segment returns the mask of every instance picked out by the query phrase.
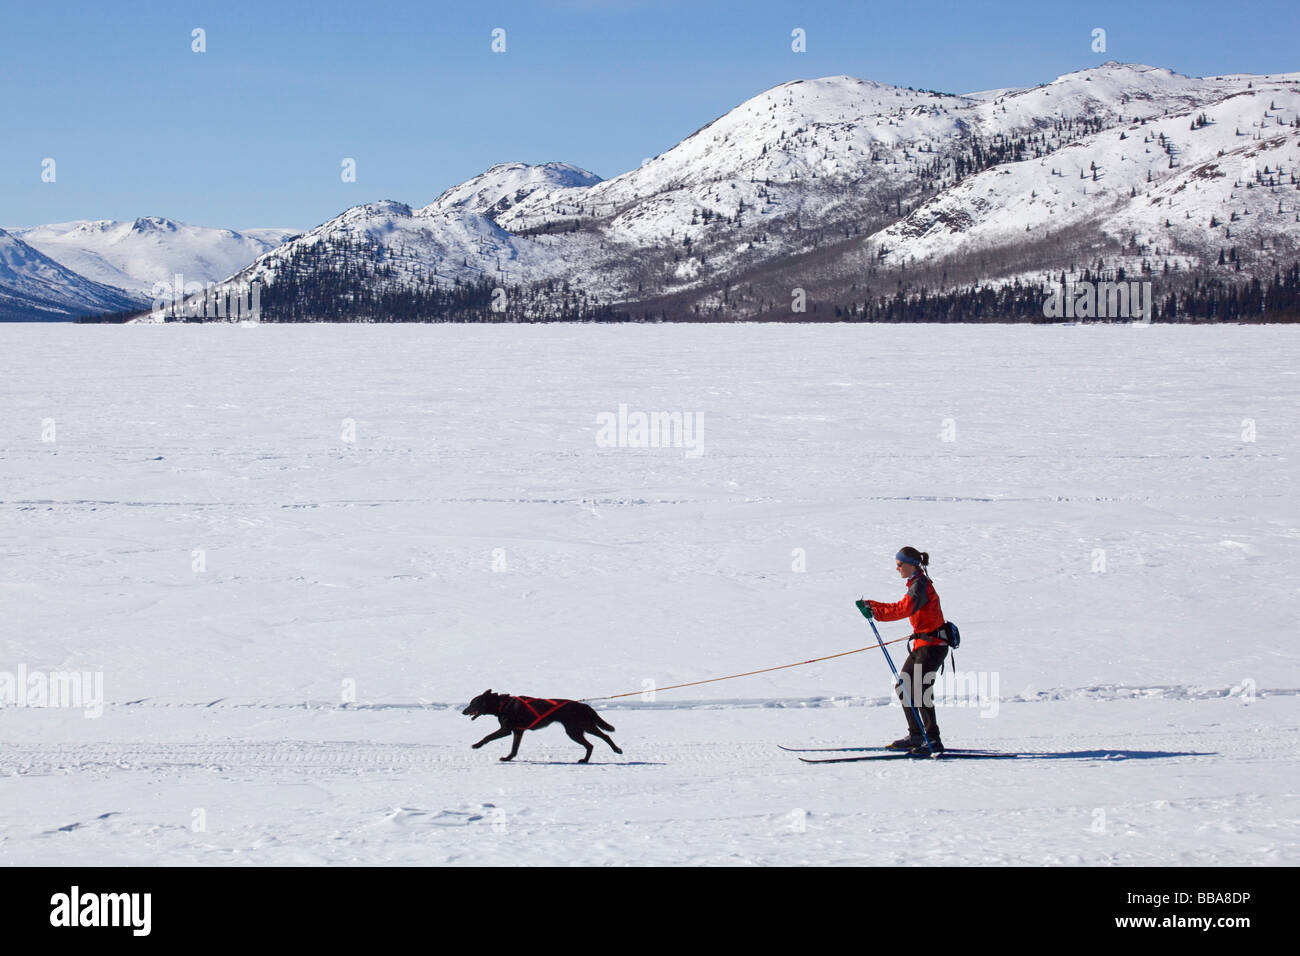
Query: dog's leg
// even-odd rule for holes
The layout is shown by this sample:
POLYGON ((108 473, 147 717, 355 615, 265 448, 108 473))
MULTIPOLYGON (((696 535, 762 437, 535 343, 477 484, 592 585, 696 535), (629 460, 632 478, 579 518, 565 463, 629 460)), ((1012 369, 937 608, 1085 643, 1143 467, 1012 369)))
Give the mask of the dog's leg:
POLYGON ((501 728, 496 731, 488 735, 478 742, 472 745, 472 749, 479 749, 487 743, 508 735, 511 731, 506 728, 501 728))
POLYGON ((608 743, 612 750, 618 754, 622 754, 623 752, 614 742, 613 740, 600 730, 592 728, 589 732, 608 743))
POLYGON ((586 752, 584 757, 577 762, 581 763, 585 763, 589 762, 593 748, 583 735, 583 731, 576 728, 566 727, 566 733, 570 738, 584 747, 586 752))
MULTIPOLYGON (((500 758, 501 761, 506 762, 510 761, 517 755, 524 731, 519 729, 513 731, 514 736, 512 748, 508 755, 500 758)), ((511 731, 503 730, 501 736, 511 731)))

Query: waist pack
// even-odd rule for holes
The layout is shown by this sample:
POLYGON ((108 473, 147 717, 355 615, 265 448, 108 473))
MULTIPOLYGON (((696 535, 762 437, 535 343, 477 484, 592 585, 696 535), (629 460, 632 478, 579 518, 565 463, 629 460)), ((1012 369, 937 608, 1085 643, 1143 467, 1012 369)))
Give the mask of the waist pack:
MULTIPOLYGON (((949 651, 946 657, 950 659, 955 671, 956 667, 955 656, 955 650, 960 646, 960 632, 956 625, 947 620, 942 626, 933 632, 933 636, 944 641, 948 645, 949 651)), ((942 674, 947 660, 939 667, 942 674)))

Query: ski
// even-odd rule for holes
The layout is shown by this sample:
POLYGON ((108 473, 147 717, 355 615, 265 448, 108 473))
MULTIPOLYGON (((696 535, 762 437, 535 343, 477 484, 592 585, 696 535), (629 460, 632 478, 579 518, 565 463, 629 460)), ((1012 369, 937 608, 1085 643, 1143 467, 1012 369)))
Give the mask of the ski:
POLYGON ((904 759, 924 760, 967 759, 1016 759, 1022 755, 1014 753, 988 752, 964 750, 960 751, 946 750, 936 756, 925 754, 914 755, 903 751, 877 753, 847 757, 818 758, 798 757, 804 763, 824 763, 855 762, 875 760, 904 759))
MULTIPOLYGON (((884 746, 831 747, 819 748, 796 748, 777 745, 780 749, 794 753, 850 752, 878 752, 889 754, 906 755, 906 751, 892 750, 884 746)), ((976 749, 952 748, 943 752, 954 754, 967 753, 984 754, 990 751, 976 749)))

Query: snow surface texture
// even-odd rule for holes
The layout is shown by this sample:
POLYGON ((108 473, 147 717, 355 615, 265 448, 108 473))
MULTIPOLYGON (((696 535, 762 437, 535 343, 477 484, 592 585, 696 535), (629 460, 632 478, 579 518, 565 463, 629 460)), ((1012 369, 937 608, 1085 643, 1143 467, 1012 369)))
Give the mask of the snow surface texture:
POLYGON ((1300 342, 1289 328, 701 326, 67 327, 0 327, 0 620, 0 672, 100 671, 105 705, 96 720, 73 708, 0 708, 0 864, 801 864, 1295 864, 1300 861, 1300 663, 1295 647, 1300 515, 1296 502, 1300 342), (635 691, 858 648, 873 641, 852 601, 901 597, 892 554, 903 543, 929 550, 943 607, 964 631, 958 671, 997 680, 999 703, 939 708, 946 744, 1038 753, 1034 760, 805 765, 775 745, 883 744, 904 730, 879 651, 728 682, 598 704, 625 755, 597 746, 591 766, 557 726, 527 735, 516 764, 499 764, 506 742, 469 749, 495 725, 458 715, 479 691, 582 697, 635 691), (619 407, 701 414, 703 449, 600 447, 597 416, 619 407))

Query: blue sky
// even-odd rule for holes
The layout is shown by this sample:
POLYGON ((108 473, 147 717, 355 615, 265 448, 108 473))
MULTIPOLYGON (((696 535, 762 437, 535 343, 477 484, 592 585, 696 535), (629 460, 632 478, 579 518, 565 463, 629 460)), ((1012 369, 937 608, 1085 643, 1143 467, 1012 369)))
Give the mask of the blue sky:
POLYGON ((790 79, 843 74, 952 93, 1033 84, 1110 59, 1167 67, 1190 75, 1300 70, 1295 41, 1300 23, 1296 0, 1264 0, 1242 8, 1219 2, 980 3, 976 2, 637 2, 633 0, 545 0, 438 4, 376 0, 169 2, 118 0, 73 11, 58 5, 0 0, 0 225, 25 226, 64 220, 160 215, 209 226, 310 228, 356 203, 389 198, 420 205, 498 161, 568 161, 608 178, 635 166, 751 96, 790 79), (345 156, 357 160, 357 182, 341 182, 340 165, 345 156), (1093 28, 1107 30, 1107 52, 1091 52, 1093 28), (806 30, 807 52, 791 51, 791 29, 806 30), (191 52, 193 28, 206 30, 206 53, 191 52), (506 53, 491 52, 492 29, 505 29, 506 53), (41 182, 42 160, 55 159, 55 183, 41 182))

